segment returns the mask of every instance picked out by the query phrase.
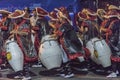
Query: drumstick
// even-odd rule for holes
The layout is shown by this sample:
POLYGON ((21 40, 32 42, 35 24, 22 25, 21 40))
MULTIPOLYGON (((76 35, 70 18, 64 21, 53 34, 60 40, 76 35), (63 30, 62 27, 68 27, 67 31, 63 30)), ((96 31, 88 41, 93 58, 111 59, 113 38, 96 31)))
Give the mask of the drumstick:
POLYGON ((9 33, 11 34, 17 34, 24 35, 28 35, 28 33, 26 32, 20 31, 16 31, 14 30, 9 33))

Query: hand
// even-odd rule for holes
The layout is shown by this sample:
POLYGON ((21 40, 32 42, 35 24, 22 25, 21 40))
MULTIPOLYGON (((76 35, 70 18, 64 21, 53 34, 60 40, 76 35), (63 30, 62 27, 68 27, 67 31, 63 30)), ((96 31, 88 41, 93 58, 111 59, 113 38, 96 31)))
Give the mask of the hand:
POLYGON ((12 34, 13 34, 17 31, 13 30, 9 33, 12 34))
POLYGON ((30 31, 34 34, 37 33, 33 30, 30 31))
POLYGON ((51 35, 50 38, 58 39, 56 38, 59 37, 55 34, 51 35))
POLYGON ((107 29, 106 32, 107 33, 109 34, 107 35, 111 35, 112 34, 112 30, 111 29, 107 29))

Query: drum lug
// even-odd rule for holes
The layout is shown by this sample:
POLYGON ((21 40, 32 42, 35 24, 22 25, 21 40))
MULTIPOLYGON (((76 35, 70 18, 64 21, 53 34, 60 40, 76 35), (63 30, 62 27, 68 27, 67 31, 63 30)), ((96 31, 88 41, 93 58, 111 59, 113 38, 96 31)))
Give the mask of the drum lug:
POLYGON ((51 42, 49 40, 49 44, 51 47, 51 42))
POLYGON ((43 44, 42 47, 43 48, 44 48, 43 44))

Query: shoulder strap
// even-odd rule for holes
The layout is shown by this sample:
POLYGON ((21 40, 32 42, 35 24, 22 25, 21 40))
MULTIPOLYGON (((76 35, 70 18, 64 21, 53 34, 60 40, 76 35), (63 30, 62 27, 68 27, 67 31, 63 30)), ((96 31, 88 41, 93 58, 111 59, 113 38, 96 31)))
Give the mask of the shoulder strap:
POLYGON ((108 28, 108 29, 112 28, 112 26, 114 23, 115 22, 119 20, 113 20, 110 24, 108 28))
POLYGON ((20 24, 16 25, 15 29, 17 30, 22 24, 26 22, 26 20, 23 20, 20 24))

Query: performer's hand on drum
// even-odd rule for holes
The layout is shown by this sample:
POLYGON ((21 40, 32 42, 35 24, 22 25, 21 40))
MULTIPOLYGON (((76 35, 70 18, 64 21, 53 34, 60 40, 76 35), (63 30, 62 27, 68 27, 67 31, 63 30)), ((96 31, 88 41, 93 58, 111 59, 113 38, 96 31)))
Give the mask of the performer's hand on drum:
POLYGON ((55 34, 51 35, 50 38, 58 39, 57 38, 59 37, 55 34))
POLYGON ((15 37, 13 36, 15 35, 11 35, 7 38, 10 40, 15 37))
POLYGON ((9 33, 12 34, 13 34, 17 31, 13 30, 9 33))

